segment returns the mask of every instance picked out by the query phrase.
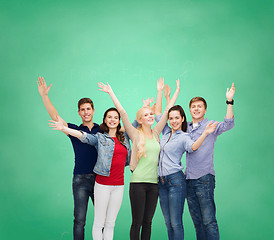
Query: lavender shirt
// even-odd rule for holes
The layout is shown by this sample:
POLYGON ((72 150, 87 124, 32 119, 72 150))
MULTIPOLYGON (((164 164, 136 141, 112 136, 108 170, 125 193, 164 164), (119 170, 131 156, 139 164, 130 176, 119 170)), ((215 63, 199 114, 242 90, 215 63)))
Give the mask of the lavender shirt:
MULTIPOLYGON (((192 153, 186 153, 186 168, 185 173, 187 179, 197 179, 207 174, 215 175, 213 160, 213 155, 214 145, 217 138, 220 134, 233 128, 234 124, 234 117, 231 119, 226 119, 225 117, 223 122, 219 122, 214 132, 208 135, 205 139, 202 145, 197 150, 192 153)), ((209 122, 216 122, 214 121, 209 121, 208 119, 204 119, 200 121, 197 128, 193 129, 193 125, 192 122, 188 122, 187 132, 188 132, 192 140, 195 141, 199 138, 205 129, 205 128, 209 122)))

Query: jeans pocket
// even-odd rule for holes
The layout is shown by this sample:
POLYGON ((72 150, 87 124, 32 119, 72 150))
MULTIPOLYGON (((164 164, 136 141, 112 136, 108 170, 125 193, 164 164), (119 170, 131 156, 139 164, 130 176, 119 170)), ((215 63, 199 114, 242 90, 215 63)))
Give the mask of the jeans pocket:
POLYGON ((178 177, 175 177, 171 179, 168 180, 170 186, 183 186, 187 183, 185 183, 185 179, 181 176, 176 176, 178 177))
POLYGON ((77 175, 73 177, 73 184, 78 184, 82 182, 83 178, 80 176, 77 175))

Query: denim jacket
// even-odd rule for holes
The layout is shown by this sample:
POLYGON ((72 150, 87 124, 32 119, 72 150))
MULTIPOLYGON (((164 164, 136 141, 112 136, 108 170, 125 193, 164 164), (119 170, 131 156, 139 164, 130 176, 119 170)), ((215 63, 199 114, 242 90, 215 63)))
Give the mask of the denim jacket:
MULTIPOLYGON (((110 174, 110 170, 112 162, 113 155, 115 143, 112 137, 110 137, 108 133, 104 132, 104 133, 89 134, 85 132, 82 132, 83 134, 80 140, 84 143, 90 144, 91 145, 95 147, 98 153, 97 161, 93 170, 96 173, 103 176, 109 176, 110 174)), ((125 131, 123 134, 125 137, 124 143, 122 143, 127 149, 127 153, 126 162, 125 166, 129 165, 130 158, 131 154, 131 148, 128 135, 127 135, 125 131)))

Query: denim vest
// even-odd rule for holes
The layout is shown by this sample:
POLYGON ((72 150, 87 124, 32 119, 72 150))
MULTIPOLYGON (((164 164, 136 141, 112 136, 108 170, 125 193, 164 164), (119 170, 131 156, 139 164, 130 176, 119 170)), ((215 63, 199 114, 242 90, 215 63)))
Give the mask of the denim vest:
MULTIPOLYGON (((98 154, 97 161, 93 170, 96 173, 103 176, 109 176, 110 174, 110 170, 112 162, 113 154, 115 145, 114 138, 110 137, 108 133, 104 132, 103 134, 98 132, 95 134, 88 134, 84 132, 83 131, 83 135, 81 139, 80 139, 83 143, 87 143, 93 146, 97 149, 98 154)), ((131 148, 128 135, 127 135, 125 131, 123 134, 125 137, 124 143, 122 143, 126 148, 127 149, 127 153, 126 162, 125 166, 129 165, 130 158, 131 154, 131 148)))

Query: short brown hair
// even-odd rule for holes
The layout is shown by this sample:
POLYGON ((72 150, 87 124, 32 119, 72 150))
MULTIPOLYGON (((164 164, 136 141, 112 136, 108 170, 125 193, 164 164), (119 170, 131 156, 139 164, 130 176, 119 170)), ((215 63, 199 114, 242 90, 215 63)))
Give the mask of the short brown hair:
POLYGON ((92 109, 94 109, 94 105, 92 100, 89 98, 83 98, 79 100, 78 103, 78 110, 80 110, 80 107, 82 104, 89 103, 91 104, 92 109))
POLYGON ((201 97, 195 97, 191 99, 189 103, 189 107, 190 109, 191 105, 193 102, 202 101, 204 104, 205 109, 207 109, 207 103, 205 99, 201 97))

